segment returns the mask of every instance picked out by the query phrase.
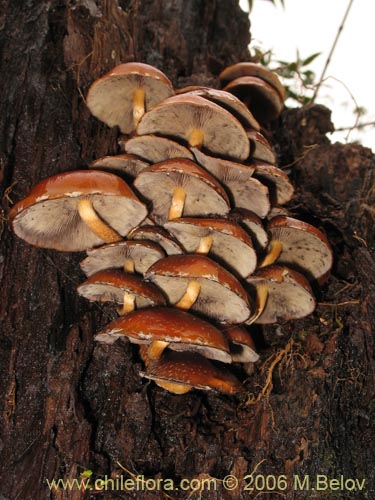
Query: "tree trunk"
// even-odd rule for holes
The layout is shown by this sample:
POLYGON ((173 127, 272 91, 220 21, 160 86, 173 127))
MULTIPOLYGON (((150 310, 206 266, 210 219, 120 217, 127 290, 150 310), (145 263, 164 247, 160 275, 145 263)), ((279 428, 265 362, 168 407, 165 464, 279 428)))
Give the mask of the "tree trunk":
POLYGON ((224 66, 248 58, 249 25, 235 0, 1 0, 0 178, 2 185, 0 280, 1 360, 0 498, 8 500, 105 498, 233 500, 251 498, 370 498, 375 491, 375 419, 374 378, 375 368, 373 327, 375 323, 374 204, 374 155, 359 145, 330 144, 325 134, 331 129, 329 111, 319 106, 285 112, 271 130, 281 166, 288 165, 298 189, 290 210, 296 215, 326 230, 335 252, 335 265, 329 281, 318 294, 319 307, 308 319, 255 331, 261 358, 248 378, 240 371, 246 394, 235 398, 195 391, 183 396, 172 395, 139 378, 141 363, 137 350, 123 341, 110 346, 95 345, 92 336, 115 316, 111 309, 91 304, 76 295, 76 286, 84 279, 78 265, 83 256, 36 249, 13 236, 6 218, 11 205, 23 197, 37 181, 60 172, 84 167, 97 157, 117 152, 117 134, 91 117, 83 99, 91 82, 119 63, 135 60, 155 65, 167 73, 176 87, 196 83, 218 86, 217 75, 224 66), (81 478, 89 468, 94 472, 84 487, 50 488, 46 480, 81 478), (338 484, 325 481, 342 477, 361 482, 338 484), (140 475, 161 481, 141 483, 140 475), (321 491, 312 490, 319 474, 321 491), (196 478, 189 488, 182 480, 196 478))

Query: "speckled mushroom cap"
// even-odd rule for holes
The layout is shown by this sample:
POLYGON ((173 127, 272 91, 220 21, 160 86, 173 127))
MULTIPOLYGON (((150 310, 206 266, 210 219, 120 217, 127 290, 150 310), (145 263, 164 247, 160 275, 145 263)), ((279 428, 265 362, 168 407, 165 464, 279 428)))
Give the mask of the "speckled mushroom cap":
POLYGON ((77 210, 77 201, 83 198, 89 198, 92 202, 93 206, 99 217, 122 236, 126 236, 130 230, 139 224, 147 215, 147 210, 126 183, 117 176, 106 172, 96 171, 72 171, 53 176, 39 183, 30 191, 29 195, 14 206, 9 214, 14 232, 21 238, 34 245, 45 248, 51 248, 63 251, 80 251, 104 244, 103 240, 91 231, 81 219, 77 210))
POLYGON ((212 238, 212 245, 209 251, 210 256, 219 260, 241 277, 245 278, 255 270, 257 263, 257 258, 256 253, 253 247, 251 238, 243 228, 234 222, 225 219, 211 218, 180 218, 165 223, 164 227, 176 237, 187 253, 192 253, 196 252, 202 238, 207 237, 212 238))
POLYGON ((98 159, 93 162, 90 166, 90 168, 108 170, 117 172, 124 175, 128 178, 132 180, 137 176, 140 171, 149 166, 149 163, 141 159, 137 156, 132 154, 121 154, 113 156, 105 156, 98 159))
POLYGON ((268 230, 271 237, 271 241, 276 240, 282 242, 282 251, 277 260, 278 264, 287 265, 296 269, 305 274, 311 279, 323 279, 329 272, 333 263, 333 253, 327 238, 320 230, 309 224, 287 216, 276 216, 268 222, 268 230))
POLYGON ((184 146, 170 139, 153 135, 144 135, 140 136, 136 136, 126 140, 120 140, 119 142, 122 148, 128 153, 136 155, 153 164, 161 162, 169 159, 180 158, 184 158, 194 160, 193 154, 184 146))
POLYGON ((134 229, 128 234, 128 238, 136 240, 147 240, 152 241, 160 245, 163 249, 167 255, 175 255, 184 253, 183 249, 175 238, 167 231, 163 228, 159 226, 154 226, 146 225, 134 229))
POLYGON ((247 282, 254 286, 262 285, 266 285, 269 293, 266 305, 262 313, 254 323, 267 324, 302 318, 312 313, 315 308, 315 301, 312 290, 306 278, 301 274, 286 267, 278 266, 269 266, 258 270, 254 275, 247 277, 247 282))
POLYGON ((265 124, 277 118, 281 112, 283 107, 283 101, 278 93, 273 87, 263 80, 257 77, 249 76, 244 76, 233 80, 223 89, 232 93, 244 102, 245 102, 255 117, 261 124, 265 124))
POLYGON ((275 166, 260 162, 254 162, 255 170, 254 177, 258 178, 261 182, 268 186, 271 199, 274 204, 282 205, 288 203, 293 198, 295 190, 287 174, 279 168, 275 166))
POLYGON ((183 187, 186 194, 186 198, 184 206, 183 214, 187 216, 202 215, 226 215, 230 209, 230 205, 229 200, 223 188, 218 181, 202 168, 189 160, 183 159, 174 159, 165 161, 142 170, 134 182, 134 185, 137 189, 148 201, 152 202, 152 215, 159 224, 163 224, 168 218, 168 213, 174 191, 177 187, 183 187))
POLYGON ((250 153, 251 159, 266 162, 270 164, 276 164, 276 156, 274 151, 271 145, 267 139, 259 131, 253 130, 246 130, 248 138, 249 138, 251 147, 251 151, 250 153))
POLYGON ((259 250, 265 249, 268 243, 269 238, 260 218, 253 212, 243 208, 236 208, 229 213, 229 219, 234 221, 239 224, 247 230, 252 237, 253 243, 259 250))
POLYGON ((283 102, 286 97, 286 93, 285 89, 276 73, 258 63, 250 62, 240 62, 227 67, 220 73, 219 78, 222 84, 224 85, 237 78, 245 76, 251 76, 260 78, 272 86, 279 94, 283 102))
POLYGON ((201 255, 175 255, 160 260, 150 267, 145 276, 165 292, 171 304, 176 304, 184 294, 190 281, 197 281, 201 286, 199 296, 191 309, 200 312, 209 317, 224 322, 236 324, 246 321, 251 313, 251 301, 246 291, 240 283, 231 273, 208 257, 201 255))
POLYGON ((142 88, 145 93, 145 109, 150 110, 157 104, 170 96, 174 93, 172 85, 166 75, 156 68, 144 63, 133 62, 118 65, 105 75, 93 83, 89 90, 86 101, 88 107, 93 115, 111 127, 118 126, 122 133, 129 134, 134 130, 133 111, 133 103, 132 101, 135 90, 142 88))
POLYGON ((224 328, 223 332, 228 339, 232 357, 233 362, 248 363, 254 363, 259 360, 259 356, 256 350, 254 342, 251 335, 248 330, 244 327, 239 325, 235 325, 224 328))
POLYGON ((221 367, 216 366, 208 360, 197 353, 185 353, 168 352, 161 359, 149 364, 146 372, 141 372, 141 376, 153 380, 158 385, 172 392, 178 393, 182 393, 194 388, 202 390, 212 390, 230 395, 243 392, 243 387, 233 374, 221 367), (182 385, 182 390, 177 386, 182 385), (172 391, 170 385, 172 383, 172 391))
POLYGON ((90 276, 87 280, 77 287, 78 294, 91 301, 108 302, 113 302, 117 304, 123 304, 124 291, 135 296, 135 305, 138 309, 150 306, 163 305, 167 304, 163 293, 154 285, 146 282, 139 276, 123 272, 116 269, 107 269, 96 273, 90 276))
POLYGON ((156 243, 149 241, 126 240, 120 242, 104 245, 98 248, 86 251, 88 255, 80 264, 81 268, 88 277, 99 271, 111 268, 123 268, 126 261, 131 260, 134 264, 134 268, 135 272, 142 274, 146 272, 149 267, 155 262, 161 258, 165 257, 165 253, 161 247, 156 243))
POLYGON ((187 312, 167 307, 155 307, 134 311, 113 321, 108 325, 95 337, 98 341, 112 336, 116 338, 120 336, 126 336, 131 342, 139 344, 150 344, 156 341, 168 342, 168 348, 174 350, 187 350, 199 352, 206 357, 228 363, 231 361, 228 344, 222 332, 208 322, 201 319, 187 312))
POLYGON ((188 143, 193 131, 198 129, 202 134, 202 146, 216 155, 227 156, 231 158, 243 160, 249 156, 250 150, 250 144, 246 132, 238 120, 222 107, 199 96, 182 94, 167 99, 145 114, 137 127, 138 135, 155 134, 183 139, 188 143))
POLYGON ((245 208, 252 211, 262 218, 267 215, 271 207, 268 188, 257 179, 252 176, 256 168, 251 165, 246 165, 210 156, 195 148, 191 148, 199 164, 200 164, 221 182, 227 190, 230 195, 234 206, 245 208))

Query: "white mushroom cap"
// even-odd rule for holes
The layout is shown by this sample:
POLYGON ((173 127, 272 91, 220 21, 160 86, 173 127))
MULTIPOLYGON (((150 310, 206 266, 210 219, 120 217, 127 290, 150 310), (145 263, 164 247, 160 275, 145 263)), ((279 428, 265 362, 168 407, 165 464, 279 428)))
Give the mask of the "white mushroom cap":
POLYGON ((180 158, 184 158, 194 160, 193 154, 187 148, 172 140, 167 138, 154 135, 143 135, 133 137, 125 141, 120 140, 120 145, 124 148, 127 153, 133 154, 138 156, 153 164, 161 162, 169 159, 180 158))

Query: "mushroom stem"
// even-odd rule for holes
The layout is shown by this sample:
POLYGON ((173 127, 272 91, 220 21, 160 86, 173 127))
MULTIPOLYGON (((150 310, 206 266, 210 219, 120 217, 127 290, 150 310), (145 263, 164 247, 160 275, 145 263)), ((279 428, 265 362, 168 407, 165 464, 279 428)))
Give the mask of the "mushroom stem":
POLYGON ((174 191, 168 215, 168 220, 176 219, 177 218, 181 217, 184 207, 185 200, 186 198, 186 194, 185 190, 181 187, 177 187, 174 191))
POLYGON ((134 91, 133 98, 133 116, 134 126, 137 127, 140 120, 144 114, 145 112, 145 92, 143 88, 138 88, 134 91))
POLYGON ((124 315, 134 310, 135 308, 135 296, 127 292, 124 292, 123 301, 123 306, 120 308, 118 308, 118 312, 120 315, 124 315))
POLYGON ((265 267, 272 264, 277 260, 281 253, 283 248, 282 243, 281 241, 275 240, 270 242, 270 250, 263 260, 260 264, 259 266, 260 268, 265 267))
POLYGON ((100 238, 107 243, 114 243, 122 240, 122 237, 113 229, 109 226, 99 217, 94 208, 91 199, 87 198, 83 198, 77 201, 77 209, 80 216, 82 220, 94 234, 100 238))
POLYGON ((202 147, 203 143, 204 136, 202 130, 200 129, 195 128, 191 131, 188 142, 190 147, 195 147, 199 149, 202 147))
POLYGON ((165 349, 169 344, 169 342, 163 341, 153 341, 150 345, 147 352, 147 355, 149 359, 159 359, 165 349))
POLYGON ((134 260, 129 258, 130 259, 126 259, 123 266, 124 271, 128 273, 134 274, 135 272, 135 265, 134 260))
POLYGON ((201 287, 200 283, 195 280, 189 281, 189 283, 185 293, 179 301, 174 305, 178 308, 184 310, 189 310, 193 306, 197 299, 199 295, 201 287))
POLYGON ((256 302, 256 306, 254 314, 245 322, 248 326, 254 323, 260 316, 264 310, 264 309, 266 305, 269 293, 269 292, 268 288, 266 284, 260 284, 256 287, 257 295, 256 302))
POLYGON ((188 392, 192 389, 192 386, 185 384, 166 381, 155 380, 156 385, 172 393, 177 394, 184 394, 188 392))
POLYGON ((205 236, 200 239, 200 242, 198 247, 195 253, 204 254, 208 254, 212 246, 213 242, 213 237, 211 236, 205 236))

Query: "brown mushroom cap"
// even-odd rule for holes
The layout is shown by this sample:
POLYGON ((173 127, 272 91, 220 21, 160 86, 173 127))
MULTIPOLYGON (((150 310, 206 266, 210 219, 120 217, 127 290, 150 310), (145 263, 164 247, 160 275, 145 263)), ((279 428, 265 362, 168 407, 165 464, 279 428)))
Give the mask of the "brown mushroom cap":
POLYGON ((142 160, 137 156, 132 154, 120 154, 113 156, 105 156, 94 161, 90 166, 90 168, 101 169, 119 172, 125 174, 128 178, 133 179, 137 176, 140 171, 149 166, 149 163, 142 160))
POLYGON ((167 255, 175 255, 184 253, 180 245, 174 237, 164 229, 158 226, 153 226, 145 225, 147 226, 142 226, 133 230, 128 234, 128 238, 136 240, 147 240, 152 241, 160 245, 164 250, 167 255))
POLYGON ((139 63, 126 63, 115 67, 108 73, 93 83, 90 88, 87 97, 87 105, 93 115, 111 127, 118 126, 123 133, 128 134, 134 130, 133 109, 133 98, 134 94, 137 89, 142 89, 145 93, 144 98, 146 111, 152 109, 156 104, 173 95, 174 91, 171 83, 164 73, 157 69, 147 64, 139 63))
POLYGON ((228 156, 232 158, 244 160, 250 155, 250 144, 244 129, 238 120, 222 107, 199 96, 182 94, 167 99, 145 114, 137 127, 138 135, 151 134, 163 135, 183 139, 193 146, 191 142, 192 134, 198 131, 201 136, 201 145, 216 155, 228 156))
POLYGON ((268 186, 273 204, 277 204, 282 205, 289 202, 294 197, 294 188, 287 174, 282 170, 275 166, 263 163, 258 162, 254 163, 255 168, 254 177, 258 178, 262 182, 268 186))
POLYGON ((127 240, 102 246, 98 248, 86 251, 88 255, 80 264, 81 268, 88 277, 99 271, 111 268, 123 268, 127 260, 133 261, 135 272, 143 274, 155 262, 166 255, 163 250, 158 244, 152 242, 131 240, 127 240))
POLYGON ((245 278, 255 270, 257 263, 257 258, 250 236, 237 224, 226 219, 206 218, 180 218, 168 222, 164 225, 177 239, 188 253, 196 252, 202 238, 208 237, 212 238, 212 245, 209 250, 210 256, 218 258, 241 277, 245 278))
POLYGON ((253 160, 257 160, 267 162, 271 164, 276 164, 276 156, 274 151, 272 147, 264 135, 259 132, 255 130, 247 130, 247 135, 250 141, 251 146, 251 150, 250 155, 253 160))
POLYGON ((159 360, 149 365, 147 369, 146 373, 142 372, 141 376, 155 381, 156 384, 174 393, 181 394, 193 388, 204 390, 213 390, 230 395, 244 391, 243 387, 233 374, 221 367, 219 368, 205 358, 196 353, 186 353, 169 352, 159 360))
POLYGON ((141 344, 150 344, 156 341, 167 342, 170 349, 175 350, 187 350, 200 352, 205 357, 231 363, 228 344, 222 332, 208 322, 201 319, 187 312, 167 307, 154 307, 152 308, 133 311, 113 321, 108 325, 96 336, 96 340, 100 340, 125 336, 129 338, 130 342, 141 344))
POLYGON ((251 335, 245 327, 236 325, 234 326, 226 327, 223 331, 229 341, 230 348, 233 362, 248 363, 254 363, 259 360, 259 356, 256 350, 254 342, 251 335))
POLYGON ((327 238, 320 230, 309 224, 287 216, 275 216, 268 224, 268 230, 271 236, 271 240, 282 242, 282 250, 280 255, 277 260, 277 264, 287 265, 300 271, 300 272, 307 273, 310 279, 318 279, 325 276, 331 268, 333 263, 333 255, 332 250, 327 238))
POLYGON ((15 233, 21 238, 34 245, 45 248, 52 248, 63 251, 82 251, 105 243, 102 239, 92 232, 79 216, 77 206, 78 200, 88 198, 92 203, 95 210, 101 219, 122 236, 126 236, 131 229, 139 224, 147 215, 147 210, 123 180, 112 174, 99 171, 74 171, 56 175, 41 182, 32 189, 27 197, 16 204, 11 210, 9 215, 15 233))
POLYGON ((126 152, 136 155, 144 159, 153 164, 161 162, 169 159, 180 158, 184 158, 194 160, 193 154, 189 150, 189 149, 170 139, 153 135, 142 135, 133 137, 125 141, 119 141, 121 146, 125 149, 126 152))
POLYGON ((281 112, 283 107, 283 101, 277 91, 270 85, 260 78, 251 76, 245 76, 234 79, 223 89, 232 93, 247 104, 249 108, 257 120, 262 124, 267 123, 277 118, 281 112))
POLYGON ((162 225, 168 218, 168 213, 174 192, 177 188, 182 187, 186 194, 186 198, 183 211, 184 215, 225 215, 229 212, 230 206, 228 198, 224 190, 217 180, 211 176, 208 172, 189 160, 183 159, 176 159, 165 161, 142 170, 133 184, 138 190, 147 200, 152 201, 152 216, 162 225))
POLYGON ((96 273, 91 276, 83 283, 77 287, 78 294, 91 301, 108 302, 114 302, 118 304, 123 304, 125 292, 135 296, 135 304, 138 309, 150 306, 165 305, 166 301, 164 295, 157 287, 150 283, 145 282, 142 277, 132 274, 125 273, 116 269, 108 269, 96 273))
POLYGON ((214 176, 225 186, 231 197, 235 206, 245 208, 254 212, 260 217, 265 217, 271 208, 268 188, 257 179, 253 178, 254 167, 250 165, 245 165, 238 163, 209 156, 195 148, 192 148, 198 162, 214 176))
POLYGON ((236 208, 229 213, 229 219, 234 221, 239 224, 247 230, 251 236, 254 244, 260 249, 265 249, 268 243, 269 238, 267 233, 263 226, 261 219, 254 213, 246 209, 242 208, 236 208))
POLYGON ((286 98, 286 93, 285 89, 276 73, 257 63, 251 62, 241 62, 232 65, 226 68, 220 73, 219 78, 222 84, 225 85, 230 82, 230 81, 243 76, 251 76, 260 78, 276 89, 283 102, 286 98))
POLYGON ((302 318, 312 313, 315 308, 315 301, 312 290, 306 278, 301 274, 286 267, 276 266, 269 266, 259 270, 254 275, 247 277, 247 282, 255 286, 266 285, 268 292, 268 297, 267 302, 263 311, 255 323, 263 324, 267 324, 294 319, 302 318))
POLYGON ((201 286, 199 295, 191 310, 199 311, 209 317, 235 324, 246 321, 251 313, 251 304, 248 294, 240 283, 234 276, 221 266, 204 255, 174 255, 160 260, 150 267, 145 276, 160 287, 167 295, 171 304, 176 304, 185 293, 188 285, 192 280, 197 281, 201 286))

